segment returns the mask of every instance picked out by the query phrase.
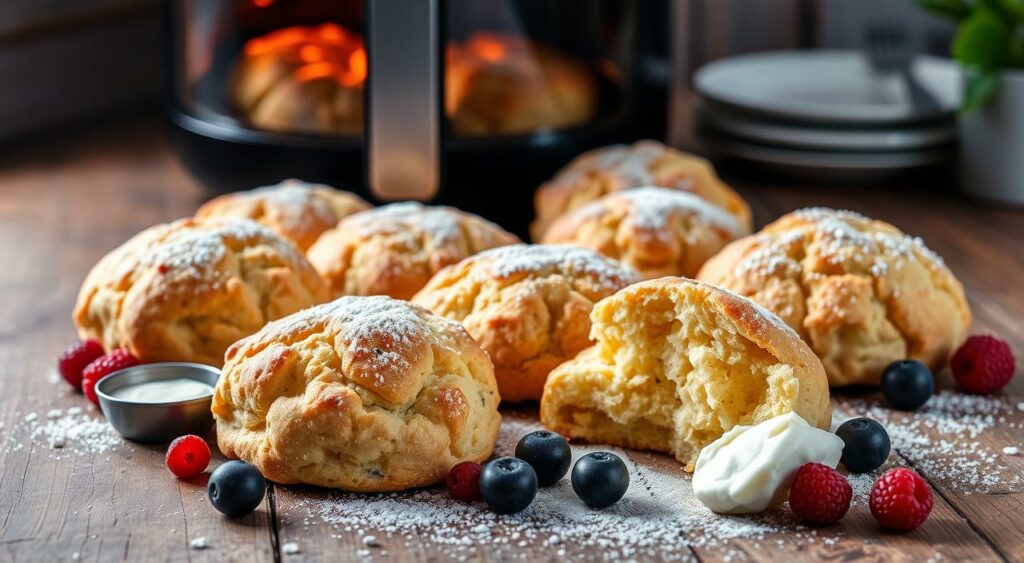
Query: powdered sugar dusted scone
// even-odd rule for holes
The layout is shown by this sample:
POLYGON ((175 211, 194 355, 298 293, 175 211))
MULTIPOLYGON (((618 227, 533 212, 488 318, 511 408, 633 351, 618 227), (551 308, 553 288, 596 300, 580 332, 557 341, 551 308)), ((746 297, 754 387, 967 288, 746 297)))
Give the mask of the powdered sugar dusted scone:
POLYGON ((327 291, 316 272, 293 245, 254 221, 229 219, 211 220, 184 219, 146 229, 107 255, 90 271, 79 293, 73 317, 81 337, 99 339, 107 349, 127 348, 142 361, 187 361, 221 366, 225 350, 235 341, 260 329, 268 322, 325 300, 327 291))
POLYGON ((461 322, 489 354, 493 362, 502 400, 510 402, 539 399, 548 373, 556 366, 590 345, 590 314, 593 304, 638 280, 637 274, 630 268, 587 249, 561 245, 516 245, 486 251, 439 272, 415 298, 414 302, 430 309, 435 313, 461 322))
POLYGON ((324 233, 308 252, 309 259, 327 282, 334 295, 386 295, 401 299, 410 299, 440 269, 486 249, 518 243, 518 238, 483 218, 448 207, 428 207, 411 201, 388 205, 354 215, 343 220, 334 228, 324 233))
POLYGON ((543 242, 551 244, 575 244, 589 248, 633 267, 646 279, 668 276, 695 276, 704 262, 716 253, 729 242, 750 232, 736 218, 717 206, 691 193, 663 188, 645 187, 610 194, 557 218, 544 235, 543 242))
POLYGON ((758 233, 730 244, 702 268, 700 278, 744 294, 771 310, 801 334, 822 361, 833 386, 856 384, 878 385, 882 371, 892 361, 907 358, 917 359, 935 369, 942 367, 964 338, 971 317, 961 284, 939 258, 919 241, 888 224, 851 212, 817 208, 798 211, 782 217, 758 233))
POLYGON ((555 369, 549 376, 541 403, 541 420, 547 427, 572 438, 672 453, 691 472, 700 450, 736 425, 752 425, 792 411, 814 426, 828 430, 831 418, 827 380, 820 361, 794 331, 769 312, 745 298, 710 285, 681 278, 664 278, 635 284, 596 304, 591 316, 596 344, 555 369))
POLYGON ((493 451, 500 422, 499 401, 491 363, 482 349, 458 323, 434 315, 420 307, 385 297, 344 297, 274 322, 230 347, 212 402, 219 448, 226 456, 240 458, 257 466, 266 477, 280 483, 303 483, 366 492, 394 491, 433 484, 443 479, 451 467, 462 461, 484 461, 493 451))
POLYGON ((229 217, 256 220, 294 243, 304 253, 324 231, 335 226, 344 217, 371 207, 367 202, 352 193, 338 190, 326 185, 312 184, 293 179, 274 185, 224 195, 208 201, 196 213, 196 218, 229 217))
POLYGON ((534 241, 541 240, 552 222, 560 216, 610 193, 646 186, 656 186, 690 192, 722 208, 735 217, 743 229, 750 230, 752 226, 750 209, 745 201, 718 177, 710 163, 703 158, 676 150, 655 141, 648 140, 629 145, 615 145, 586 152, 572 161, 555 176, 539 188, 535 194, 536 219, 531 226, 531 235, 534 241))

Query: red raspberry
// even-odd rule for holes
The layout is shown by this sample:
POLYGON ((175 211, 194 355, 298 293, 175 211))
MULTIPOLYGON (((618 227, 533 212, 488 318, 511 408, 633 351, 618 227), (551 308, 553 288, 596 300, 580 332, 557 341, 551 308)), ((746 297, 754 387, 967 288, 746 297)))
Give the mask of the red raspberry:
POLYGON ((211 451, 205 440, 198 436, 190 434, 178 437, 170 443, 165 458, 166 467, 178 478, 190 478, 201 474, 207 467, 211 458, 211 451))
POLYGON ((1007 343, 992 336, 985 335, 981 336, 971 336, 956 352, 951 361, 951 369, 954 377, 961 389, 969 393, 982 394, 998 391, 1006 385, 1014 375, 1015 361, 1012 351, 1007 343))
POLYGON ((852 488, 844 476, 831 467, 818 463, 807 463, 799 468, 790 491, 789 502, 793 513, 801 520, 807 523, 817 525, 830 525, 840 520, 848 511, 852 497, 852 488))
POLYGON ((884 473, 874 484, 870 493, 869 505, 872 515, 884 527, 900 531, 910 531, 920 526, 927 518, 933 506, 932 492, 925 480, 912 470, 905 468, 894 468, 884 473))
POLYGON ((452 497, 465 502, 470 502, 482 500, 479 484, 479 480, 482 469, 482 465, 471 461, 466 461, 455 465, 449 472, 447 478, 447 488, 452 497))
POLYGON ((110 353, 95 360, 86 366, 82 373, 82 386, 83 394, 94 404, 99 404, 95 391, 95 385, 104 377, 109 374, 122 369, 140 364, 139 360, 126 349, 116 349, 110 353))
POLYGON ((98 358, 104 355, 104 349, 101 343, 91 338, 74 344, 67 348, 60 356, 58 362, 58 369, 63 378, 75 389, 82 390, 82 373, 85 367, 98 358))

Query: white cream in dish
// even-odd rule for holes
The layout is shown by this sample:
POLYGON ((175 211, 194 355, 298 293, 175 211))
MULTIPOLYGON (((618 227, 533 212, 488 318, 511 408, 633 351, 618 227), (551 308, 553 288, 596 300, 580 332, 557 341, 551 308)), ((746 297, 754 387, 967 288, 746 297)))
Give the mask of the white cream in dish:
POLYGON ((214 388, 207 383, 187 378, 168 379, 148 381, 126 386, 115 390, 110 394, 115 398, 127 401, 142 403, 157 403, 185 401, 212 395, 214 388))
POLYGON ((780 505, 786 498, 797 469, 805 463, 816 462, 835 468, 840 459, 844 442, 832 433, 813 427, 796 413, 780 415, 753 426, 736 426, 701 451, 696 462, 692 483, 694 496, 714 512, 734 514, 755 513, 780 505))

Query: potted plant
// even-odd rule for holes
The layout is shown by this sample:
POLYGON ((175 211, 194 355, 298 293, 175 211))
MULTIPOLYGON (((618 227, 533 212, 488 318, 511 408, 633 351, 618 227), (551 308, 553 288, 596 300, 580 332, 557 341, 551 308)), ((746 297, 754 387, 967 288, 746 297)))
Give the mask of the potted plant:
POLYGON ((963 68, 964 83, 963 100, 959 118, 962 186, 966 192, 989 200, 1024 205, 1024 0, 917 0, 918 4, 929 11, 951 18, 959 24, 952 50, 953 55, 963 68))

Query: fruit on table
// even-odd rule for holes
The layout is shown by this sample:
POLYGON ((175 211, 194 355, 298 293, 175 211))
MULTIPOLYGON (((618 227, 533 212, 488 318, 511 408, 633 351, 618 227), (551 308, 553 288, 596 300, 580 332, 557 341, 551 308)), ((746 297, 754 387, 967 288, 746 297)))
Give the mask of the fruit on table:
POLYGON ((77 390, 82 390, 82 378, 85 367, 95 360, 104 355, 105 351, 101 343, 96 340, 89 339, 75 343, 67 348, 60 356, 58 362, 58 371, 66 382, 77 390))
POLYGON ((961 389, 969 393, 982 394, 990 393, 1000 390, 1012 379, 1015 369, 1015 360, 1012 350, 1006 342, 989 335, 975 336, 969 338, 955 353, 951 361, 951 368, 954 378, 961 389))
POLYGON ((579 498, 592 508, 603 508, 616 503, 625 493, 629 485, 630 479, 627 467, 619 457, 609 452, 593 452, 583 456, 577 461, 572 470, 571 479, 573 488, 579 498))
POLYGON ((208 484, 208 496, 213 506, 222 513, 230 517, 239 517, 250 513, 258 507, 262 501, 266 492, 266 482, 264 478, 256 467, 245 462, 236 460, 223 463, 214 470, 210 477, 208 484))
POLYGON ((537 476, 533 468, 526 462, 520 459, 511 457, 502 457, 488 462, 484 467, 479 479, 480 491, 484 500, 494 512, 501 514, 511 514, 519 512, 528 507, 533 500, 537 492, 538 486, 537 476))
POLYGON ((165 464, 172 474, 180 478, 190 478, 201 474, 209 465, 211 454, 209 447, 205 440, 198 436, 190 434, 178 437, 170 443, 165 458, 165 464))
POLYGON ((890 405, 897 409, 908 411, 916 410, 927 402, 934 392, 934 377, 930 370, 923 363, 913 360, 901 360, 891 363, 884 371, 881 378, 881 387, 883 393, 890 405))
POLYGON ((139 360, 126 349, 115 349, 109 354, 99 357, 88 365, 82 372, 82 392, 93 404, 99 405, 95 389, 95 385, 104 377, 116 371, 140 364, 139 360))
POLYGON ((929 485, 917 473, 907 468, 894 468, 883 474, 874 484, 870 492, 869 505, 872 514, 883 527, 899 531, 910 531, 920 526, 927 518, 933 506, 933 497, 929 485))
POLYGON ((529 463, 536 473, 539 486, 544 487, 551 486, 557 482, 568 472, 571 462, 571 449, 567 441, 559 434, 543 430, 539 430, 526 435, 517 444, 514 456, 529 463))
POLYGON ((873 471, 882 465, 888 457, 891 447, 890 437, 884 427, 876 421, 868 418, 856 418, 845 421, 836 431, 836 435, 845 442, 840 461, 850 471, 854 473, 861 473, 873 471))
POLYGON ((828 525, 836 523, 848 512, 852 497, 852 487, 843 475, 827 465, 813 462, 802 465, 798 470, 789 493, 789 501, 792 512, 803 522, 815 525, 828 525))
POLYGON ((470 502, 482 500, 479 482, 483 466, 478 463, 469 461, 459 463, 452 467, 447 476, 446 482, 447 488, 452 497, 466 502, 470 502))

